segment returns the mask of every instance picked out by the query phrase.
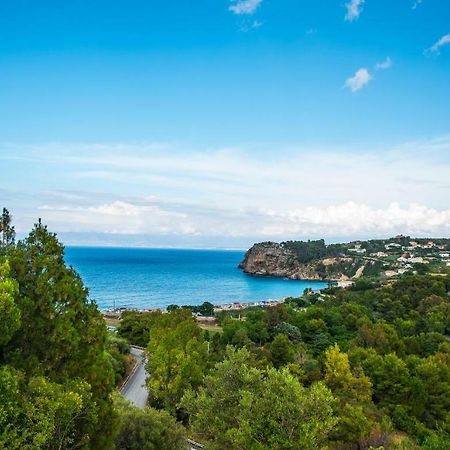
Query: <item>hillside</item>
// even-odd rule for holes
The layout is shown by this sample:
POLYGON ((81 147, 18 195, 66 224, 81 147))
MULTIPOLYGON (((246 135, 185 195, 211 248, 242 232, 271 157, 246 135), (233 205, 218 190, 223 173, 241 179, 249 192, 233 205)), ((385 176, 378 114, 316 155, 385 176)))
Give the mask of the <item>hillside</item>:
POLYGON ((382 240, 354 241, 347 243, 326 245, 324 240, 310 241, 265 242, 254 244, 246 253, 244 260, 239 264, 240 268, 250 275, 280 277, 300 280, 323 280, 346 281, 364 276, 370 276, 388 278, 410 272, 428 272, 443 273, 446 267, 450 266, 450 259, 449 255, 450 239, 430 239, 418 238, 414 239, 407 236, 398 236, 393 238, 382 240))

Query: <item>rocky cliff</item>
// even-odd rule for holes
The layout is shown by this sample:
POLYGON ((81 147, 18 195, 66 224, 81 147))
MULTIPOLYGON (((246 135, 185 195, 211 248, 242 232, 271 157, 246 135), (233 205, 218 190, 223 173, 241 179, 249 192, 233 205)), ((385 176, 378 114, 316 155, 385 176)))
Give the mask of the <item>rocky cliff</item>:
POLYGON ((300 280, 321 280, 322 278, 317 272, 315 264, 303 264, 299 263, 294 253, 288 249, 284 248, 280 244, 272 242, 264 242, 253 245, 246 253, 244 260, 239 264, 239 268, 243 269, 245 273, 258 276, 263 276, 282 277, 300 280))
POLYGON ((323 280, 327 279, 340 280, 348 280, 358 268, 358 263, 353 258, 345 257, 324 258, 306 263, 300 263, 296 254, 291 250, 285 246, 274 242, 265 242, 255 244, 247 251, 243 261, 238 265, 244 272, 256 276, 263 276, 280 277, 298 280, 323 280))

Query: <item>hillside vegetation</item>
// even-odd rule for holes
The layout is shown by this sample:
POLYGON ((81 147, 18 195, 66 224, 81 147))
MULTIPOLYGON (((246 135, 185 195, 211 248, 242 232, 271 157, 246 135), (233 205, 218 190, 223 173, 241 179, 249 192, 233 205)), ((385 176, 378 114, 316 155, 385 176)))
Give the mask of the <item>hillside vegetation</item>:
POLYGON ((308 291, 300 298, 290 298, 283 304, 269 308, 251 308, 219 313, 218 320, 224 332, 211 335, 206 331, 201 333, 189 311, 183 308, 169 313, 128 313, 119 328, 119 334, 134 340, 141 338, 129 330, 142 330, 148 341, 150 402, 156 407, 164 409, 182 420, 192 434, 213 449, 243 448, 274 449, 363 449, 374 448, 397 449, 439 449, 448 448, 450 427, 450 304, 449 300, 450 278, 449 274, 439 277, 424 275, 406 276, 382 286, 361 279, 350 289, 331 288, 319 294, 308 291))

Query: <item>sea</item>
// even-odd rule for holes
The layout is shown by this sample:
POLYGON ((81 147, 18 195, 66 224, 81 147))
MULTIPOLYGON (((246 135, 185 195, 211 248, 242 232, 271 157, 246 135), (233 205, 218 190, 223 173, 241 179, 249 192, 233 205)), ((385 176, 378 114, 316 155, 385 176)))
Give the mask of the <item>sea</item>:
POLYGON ((244 257, 245 251, 231 250, 203 250, 85 247, 66 247, 65 254, 67 263, 72 266, 81 276, 90 293, 90 298, 94 300, 101 310, 123 307, 145 309, 164 308, 171 304, 184 305, 197 305, 209 300, 212 304, 245 303, 266 300, 280 300, 289 296, 300 296, 306 288, 319 289, 326 287, 326 283, 317 281, 301 281, 276 278, 256 277, 245 274, 237 265, 244 257))

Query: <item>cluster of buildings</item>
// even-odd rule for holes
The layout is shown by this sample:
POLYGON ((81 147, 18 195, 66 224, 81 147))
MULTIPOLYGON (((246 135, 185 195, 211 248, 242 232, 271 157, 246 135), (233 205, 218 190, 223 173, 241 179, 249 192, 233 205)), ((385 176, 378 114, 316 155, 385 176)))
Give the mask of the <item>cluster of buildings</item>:
POLYGON ((364 259, 375 261, 376 260, 383 262, 384 276, 391 277, 403 274, 409 271, 414 271, 414 264, 429 264, 434 263, 441 267, 443 266, 450 267, 450 249, 448 245, 441 245, 443 240, 425 240, 421 239, 413 240, 404 236, 397 236, 395 241, 381 241, 375 242, 376 251, 369 252, 367 243, 361 242, 352 243, 352 247, 347 249, 347 254, 353 256, 360 256, 364 259))
POLYGON ((246 303, 235 302, 227 304, 215 305, 214 310, 215 313, 223 311, 237 310, 244 309, 251 307, 268 307, 275 306, 284 302, 284 300, 261 300, 263 301, 258 301, 246 303))
POLYGON ((405 273, 414 269, 414 264, 429 264, 435 262, 450 267, 450 252, 446 251, 444 246, 438 244, 431 240, 421 243, 411 240, 408 245, 404 245, 394 242, 389 243, 385 245, 385 251, 376 252, 370 255, 382 259, 394 255, 399 255, 394 261, 390 261, 391 269, 385 271, 385 275, 389 277, 405 273))

